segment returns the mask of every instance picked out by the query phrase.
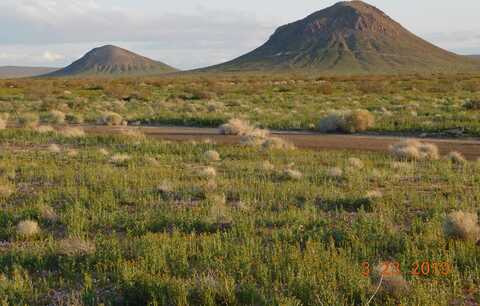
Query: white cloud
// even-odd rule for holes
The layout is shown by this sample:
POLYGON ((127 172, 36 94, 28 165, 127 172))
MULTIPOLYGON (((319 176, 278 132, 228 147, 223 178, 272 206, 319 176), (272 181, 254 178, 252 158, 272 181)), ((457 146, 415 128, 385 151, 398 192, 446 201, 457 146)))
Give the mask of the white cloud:
POLYGON ((45 51, 43 54, 43 59, 44 59, 49 62, 55 62, 61 60, 62 60, 66 57, 64 55, 48 51, 45 51))

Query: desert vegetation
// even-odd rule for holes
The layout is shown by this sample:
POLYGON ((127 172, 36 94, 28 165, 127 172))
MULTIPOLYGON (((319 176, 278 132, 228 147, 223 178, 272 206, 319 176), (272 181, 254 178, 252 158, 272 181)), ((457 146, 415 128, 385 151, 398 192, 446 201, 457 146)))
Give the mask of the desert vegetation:
POLYGON ((0 112, 9 115, 8 122, 17 123, 23 126, 35 126, 41 122, 45 124, 79 123, 113 125, 136 124, 154 125, 158 124, 218 127, 232 120, 227 133, 241 133, 242 124, 264 129, 299 129, 356 133, 373 133, 432 136, 480 136, 480 113, 477 106, 480 98, 480 78, 475 75, 438 75, 331 77, 319 77, 304 75, 241 75, 235 76, 206 74, 201 76, 189 75, 147 78, 62 80, 0 80, 0 112))
POLYGON ((207 75, 137 79, 33 80, 0 81, 0 263, 0 303, 8 305, 268 305, 419 305, 467 304, 479 300, 478 284, 480 249, 479 202, 480 162, 467 160, 458 151, 444 152, 428 141, 404 140, 393 144, 385 154, 338 151, 313 152, 296 148, 286 140, 275 136, 273 129, 300 129, 323 132, 389 134, 424 136, 480 136, 479 114, 476 105, 480 80, 476 75, 326 78, 290 75, 268 76, 211 76, 207 75), (239 145, 218 145, 210 140, 177 142, 151 140, 133 126, 158 124, 208 126, 239 139, 239 145), (433 271, 418 276, 410 273, 416 262, 447 262, 452 269, 445 275, 433 271), (89 135, 82 124, 115 126, 116 135, 89 135), (396 273, 390 262, 398 262, 402 273, 396 273))
POLYGON ((0 164, 0 302, 7 305, 274 305, 423 305, 466 304, 479 299, 477 288, 480 271, 479 225, 480 167, 476 162, 464 161, 460 167, 454 154, 436 157, 434 148, 421 149, 423 143, 407 142, 400 147, 414 146, 417 150, 413 158, 394 151, 385 154, 338 151, 315 152, 289 148, 282 145, 255 146, 239 145, 217 145, 209 141, 177 143, 156 141, 141 137, 85 135, 79 130, 59 129, 43 133, 34 129, 7 129, 0 130, 2 149, 0 164), (416 262, 445 262, 451 265, 451 271, 445 275, 432 271, 424 275, 410 274, 416 262), (393 267, 381 268, 390 261, 397 261, 403 271, 399 274, 391 274, 393 267), (371 273, 365 274, 365 262, 371 267, 371 273))

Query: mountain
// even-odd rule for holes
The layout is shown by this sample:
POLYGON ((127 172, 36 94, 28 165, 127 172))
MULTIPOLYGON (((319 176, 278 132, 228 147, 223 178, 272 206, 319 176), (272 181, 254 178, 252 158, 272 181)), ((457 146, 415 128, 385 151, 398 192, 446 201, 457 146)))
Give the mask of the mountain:
POLYGON ((335 74, 340 73, 356 74, 361 73, 394 73, 467 71, 480 69, 475 61, 444 50, 414 35, 380 10, 375 7, 361 1, 344 1, 314 13, 303 19, 278 28, 266 43, 253 51, 229 62, 202 69, 208 71, 218 72, 235 71, 303 70, 335 74))
POLYGON ((37 76, 55 71, 59 69, 60 68, 40 67, 30 67, 10 66, 2 66, 4 67, 0 67, 0 78, 6 79, 7 78, 15 78, 32 77, 37 76))
POLYGON ((129 76, 150 75, 173 72, 177 70, 161 62, 155 61, 129 51, 112 45, 106 45, 92 50, 84 56, 70 65, 57 71, 44 75, 46 77, 64 77, 81 76, 85 77, 94 76, 129 76))
POLYGON ((467 57, 477 60, 480 60, 480 55, 468 55, 467 57))

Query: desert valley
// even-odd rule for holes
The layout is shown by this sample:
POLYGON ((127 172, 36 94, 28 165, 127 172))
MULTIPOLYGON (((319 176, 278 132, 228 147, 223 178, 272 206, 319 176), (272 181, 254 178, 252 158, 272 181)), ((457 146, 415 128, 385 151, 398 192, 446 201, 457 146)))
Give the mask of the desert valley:
POLYGON ((362 1, 343 1, 277 28, 263 45, 230 61, 182 71, 162 59, 152 59, 112 44, 98 46, 65 67, 0 66, 0 305, 425 305, 480 305, 480 55, 458 55, 417 36, 378 8, 362 1))

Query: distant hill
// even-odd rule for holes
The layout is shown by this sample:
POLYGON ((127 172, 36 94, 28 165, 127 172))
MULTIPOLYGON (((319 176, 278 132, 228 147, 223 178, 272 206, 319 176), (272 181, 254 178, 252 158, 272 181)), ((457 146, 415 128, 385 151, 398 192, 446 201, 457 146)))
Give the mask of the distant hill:
POLYGON ((468 57, 478 60, 480 60, 480 55, 468 55, 468 57))
POLYGON ((10 66, 2 66, 4 67, 0 67, 0 78, 6 79, 9 78, 15 78, 32 77, 37 76, 55 71, 59 69, 60 68, 42 67, 30 67, 10 66))
POLYGON ((204 68, 203 71, 260 71, 283 70, 305 70, 335 74, 380 73, 446 72, 480 70, 478 63, 471 59, 444 50, 414 35, 377 8, 361 1, 344 1, 314 13, 303 19, 280 27, 275 32, 265 44, 251 52, 229 62, 211 67, 204 68))
POLYGON ((84 56, 70 65, 64 68, 43 76, 48 77, 68 77, 79 76, 83 77, 98 76, 131 76, 150 75, 173 72, 177 70, 161 62, 155 61, 121 48, 111 45, 108 45, 91 50, 84 56))

